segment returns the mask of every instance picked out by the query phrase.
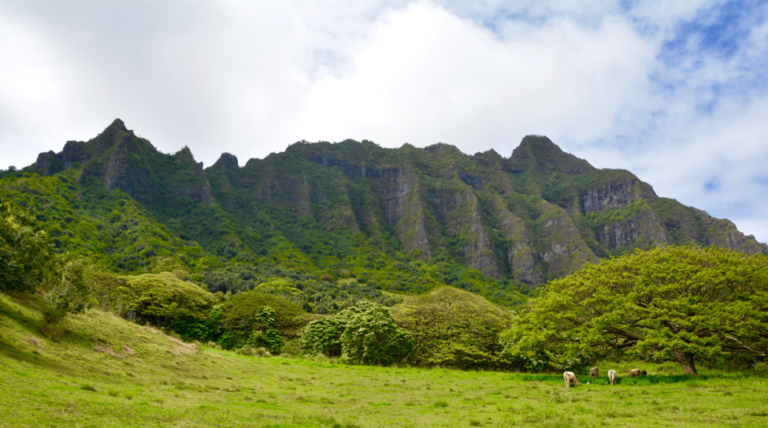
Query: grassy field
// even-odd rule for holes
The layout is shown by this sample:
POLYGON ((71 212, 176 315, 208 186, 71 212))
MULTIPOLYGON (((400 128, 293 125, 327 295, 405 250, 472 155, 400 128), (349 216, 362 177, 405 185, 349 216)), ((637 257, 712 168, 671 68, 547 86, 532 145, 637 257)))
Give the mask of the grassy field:
POLYGON ((249 426, 264 427, 358 427, 531 426, 554 427, 591 426, 669 426, 690 427, 715 426, 768 427, 768 379, 702 370, 703 376, 693 379, 677 375, 676 366, 629 364, 602 365, 604 372, 613 367, 622 374, 635 367, 647 369, 652 376, 638 381, 627 379, 613 387, 604 385, 605 378, 587 385, 588 376, 580 376, 582 386, 567 390, 560 375, 534 375, 411 368, 389 368, 341 365, 329 361, 292 358, 256 358, 185 344, 154 329, 138 326, 99 310, 66 320, 66 329, 55 342, 38 334, 39 316, 34 299, 0 296, 0 427, 76 426, 81 427, 127 426, 158 427, 249 426))

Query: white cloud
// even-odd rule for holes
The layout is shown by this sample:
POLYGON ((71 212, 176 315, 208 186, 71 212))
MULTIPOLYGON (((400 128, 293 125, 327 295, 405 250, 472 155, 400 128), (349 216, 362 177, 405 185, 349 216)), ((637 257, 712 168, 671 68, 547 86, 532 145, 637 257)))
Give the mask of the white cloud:
POLYGON ((88 68, 75 58, 70 57, 67 47, 48 37, 36 22, 8 18, 0 14, 0 58, 4 59, 0 70, 0 146, 3 154, 0 164, 3 168, 13 165, 23 167, 33 162, 39 152, 60 148, 64 141, 52 147, 52 141, 67 133, 72 137, 85 136, 79 133, 79 125, 84 122, 92 126, 102 126, 90 111, 97 110, 102 102, 99 77, 89 72, 88 68), (81 97, 87 98, 88 104, 81 102, 81 97))
POLYGON ((350 72, 341 76, 327 76, 313 85, 295 132, 297 138, 337 140, 345 138, 369 139, 386 146, 398 146, 405 142, 424 145, 442 142, 456 145, 466 152, 495 148, 508 155, 524 135, 536 133, 579 141, 599 137, 609 128, 621 106, 643 88, 646 73, 653 61, 654 48, 637 36, 629 23, 618 17, 606 17, 597 29, 582 28, 567 19, 559 19, 541 27, 520 24, 504 26, 501 37, 430 3, 416 3, 405 9, 389 12, 373 27, 366 43, 357 47, 350 72))

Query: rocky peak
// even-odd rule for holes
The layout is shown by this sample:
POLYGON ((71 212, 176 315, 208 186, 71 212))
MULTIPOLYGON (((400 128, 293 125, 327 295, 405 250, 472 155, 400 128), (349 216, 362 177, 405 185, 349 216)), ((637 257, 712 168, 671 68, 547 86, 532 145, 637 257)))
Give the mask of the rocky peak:
POLYGON ((224 167, 231 169, 238 169, 239 165, 237 157, 229 153, 224 152, 220 157, 214 164, 213 166, 217 166, 224 167))
POLYGON ((118 118, 116 119, 106 128, 97 136, 95 140, 100 143, 100 147, 104 143, 112 143, 120 140, 123 135, 127 133, 132 133, 132 131, 129 131, 122 120, 118 118))
POLYGON ((105 132, 126 132, 128 131, 126 127, 124 122, 119 118, 116 118, 105 130, 105 132))
POLYGON ((544 136, 529 135, 523 138, 522 142, 513 152, 510 159, 508 170, 513 173, 522 173, 528 171, 534 171, 549 174, 556 171, 574 174, 590 171, 595 169, 587 161, 565 152, 561 149, 548 138, 544 136))

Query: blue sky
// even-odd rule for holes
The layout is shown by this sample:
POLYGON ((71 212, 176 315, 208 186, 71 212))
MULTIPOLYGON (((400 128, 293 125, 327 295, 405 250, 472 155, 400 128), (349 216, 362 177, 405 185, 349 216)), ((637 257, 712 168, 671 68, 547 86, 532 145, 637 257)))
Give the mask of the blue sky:
POLYGON ((597 167, 628 169, 654 186, 658 194, 733 220, 742 231, 768 242, 768 168, 768 1, 717 2, 569 1, 373 1, 189 2, 175 1, 55 2, 30 0, 0 2, 0 128, 0 168, 29 165, 40 151, 59 150, 69 139, 88 140, 116 117, 167 153, 187 145, 208 166, 224 151, 236 154, 241 161, 279 151, 296 140, 370 139, 385 147, 398 147, 407 142, 421 147, 444 141, 470 153, 491 149, 508 156, 525 134, 541 134, 597 167))

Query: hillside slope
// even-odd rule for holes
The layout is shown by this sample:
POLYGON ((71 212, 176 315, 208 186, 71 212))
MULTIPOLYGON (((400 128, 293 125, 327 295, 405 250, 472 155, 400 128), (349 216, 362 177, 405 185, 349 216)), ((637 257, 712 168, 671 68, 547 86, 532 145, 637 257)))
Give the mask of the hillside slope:
POLYGON ((624 379, 614 387, 598 382, 564 390, 561 375, 516 374, 493 371, 464 371, 439 369, 348 366, 324 359, 274 358, 249 357, 181 342, 154 329, 136 325, 109 313, 96 310, 66 319, 64 332, 54 341, 38 334, 41 317, 36 296, 11 297, 0 292, 0 427, 144 427, 148 426, 221 427, 347 427, 550 426, 567 421, 569 425, 588 426, 609 418, 611 426, 626 427, 669 425, 691 428, 710 424, 725 426, 737 421, 741 426, 764 426, 768 413, 760 411, 766 400, 766 380, 762 377, 708 371, 697 379, 670 375, 668 367, 634 362, 610 365, 623 373, 637 365, 652 375, 642 380, 624 379))
MULTIPOLYGON (((227 153, 205 170, 186 147, 174 154, 161 154, 146 140, 138 137, 118 119, 92 141, 67 143, 61 153, 41 153, 36 163, 24 170, 46 176, 62 176, 75 168, 80 185, 100 182, 106 191, 120 190, 143 207, 152 218, 185 242, 193 242, 223 260, 241 259, 266 260, 300 272, 323 272, 336 276, 342 269, 392 291, 410 291, 415 283, 422 292, 442 282, 489 294, 509 291, 508 283, 536 286, 578 270, 585 263, 639 248, 668 244, 717 245, 748 253, 768 253, 768 246, 738 231, 731 221, 712 218, 707 213, 656 195, 652 187, 626 170, 595 169, 587 161, 566 153, 544 136, 527 136, 507 159, 493 150, 469 156, 450 145, 438 144, 420 150, 407 144, 398 149, 384 149, 369 141, 295 143, 284 152, 248 161, 241 168, 236 157, 227 153), (382 272, 399 271, 400 278, 382 272), (481 271, 481 279, 470 272, 481 271)), ((85 204, 92 196, 83 193, 85 204)))

